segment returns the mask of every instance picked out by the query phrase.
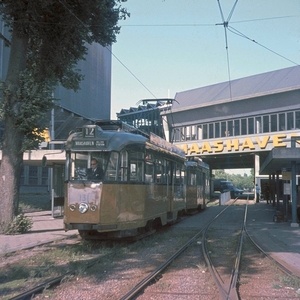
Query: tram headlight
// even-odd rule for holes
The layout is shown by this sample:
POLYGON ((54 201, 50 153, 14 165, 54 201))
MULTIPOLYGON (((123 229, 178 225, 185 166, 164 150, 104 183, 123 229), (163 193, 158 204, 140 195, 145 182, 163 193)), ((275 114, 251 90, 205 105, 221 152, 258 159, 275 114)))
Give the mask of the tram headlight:
POLYGON ((76 207, 73 203, 72 205, 69 206, 69 208, 72 212, 75 211, 76 207))
POLYGON ((82 214, 87 212, 89 207, 87 203, 81 203, 79 206, 79 212, 82 213, 82 214))
POLYGON ((94 212, 95 210, 96 212, 97 206, 93 204, 94 205, 91 205, 90 209, 92 209, 90 210, 94 212))

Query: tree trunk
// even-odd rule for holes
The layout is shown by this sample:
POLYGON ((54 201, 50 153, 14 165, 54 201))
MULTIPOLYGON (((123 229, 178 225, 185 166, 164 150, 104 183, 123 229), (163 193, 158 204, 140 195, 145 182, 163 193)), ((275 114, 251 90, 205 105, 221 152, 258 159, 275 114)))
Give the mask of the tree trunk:
POLYGON ((21 99, 18 97, 17 92, 20 87, 20 73, 25 70, 26 66, 27 46, 28 38, 24 33, 22 36, 18 35, 17 31, 13 30, 10 56, 4 94, 4 133, 2 145, 2 159, 0 167, 0 224, 8 224, 18 213, 20 177, 22 169, 23 159, 22 145, 23 139, 23 133, 18 130, 16 122, 16 118, 20 113, 20 103, 21 99))

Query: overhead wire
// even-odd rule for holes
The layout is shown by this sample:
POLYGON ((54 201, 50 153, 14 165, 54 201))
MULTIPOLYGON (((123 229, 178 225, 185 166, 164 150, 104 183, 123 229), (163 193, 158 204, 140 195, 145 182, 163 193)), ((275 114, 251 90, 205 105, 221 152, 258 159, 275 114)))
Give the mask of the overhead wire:
POLYGON ((231 26, 228 26, 228 30, 234 34, 235 34, 241 37, 251 41, 265 49, 282 58, 288 61, 297 66, 299 66, 299 64, 291 60, 275 51, 267 47, 253 39, 250 38, 236 29, 231 26))
MULTIPOLYGON (((236 7, 238 0, 236 0, 230 12, 226 21, 225 20, 223 12, 221 5, 220 0, 217 0, 220 12, 222 19, 222 23, 214 24, 198 24, 200 23, 192 24, 135 24, 131 25, 127 24, 121 26, 124 27, 185 27, 183 26, 190 27, 203 27, 208 26, 223 25, 224 29, 226 49, 227 55, 227 69, 229 81, 229 85, 230 99, 232 99, 231 80, 230 64, 230 60, 228 46, 228 41, 227 30, 232 33, 247 39, 253 42, 269 51, 290 62, 296 65, 298 65, 297 63, 289 59, 252 39, 248 37, 231 26, 229 26, 229 22, 232 16, 236 7)), ((157 98, 145 84, 124 64, 107 46, 106 48, 119 63, 140 83, 156 100, 157 98)), ((251 22, 272 19, 292 17, 296 16, 283 16, 281 17, 274 17, 270 18, 258 19, 239 21, 230 22, 231 23, 251 22)), ((64 3, 60 0, 58 0, 69 12, 71 14, 83 25, 87 27, 64 3)), ((96 24, 92 26, 97 26, 96 24)), ((172 112, 171 114, 173 119, 172 112)))
MULTIPOLYGON (((122 66, 138 81, 153 97, 157 99, 157 98, 150 90, 127 66, 113 53, 109 47, 105 46, 105 47, 122 66)), ((86 24, 75 14, 60 0, 58 0, 69 12, 72 15, 85 27, 87 28, 86 24)))

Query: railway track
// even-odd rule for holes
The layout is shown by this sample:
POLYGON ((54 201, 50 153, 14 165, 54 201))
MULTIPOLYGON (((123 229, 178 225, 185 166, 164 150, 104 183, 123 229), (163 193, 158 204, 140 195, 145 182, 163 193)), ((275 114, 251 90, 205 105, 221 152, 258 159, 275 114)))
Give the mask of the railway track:
MULTIPOLYGON (((226 206, 210 220, 203 224, 201 229, 196 232, 186 243, 178 248, 172 255, 146 276, 135 284, 133 288, 123 295, 121 293, 114 299, 168 299, 168 294, 171 299, 183 299, 187 298, 194 299, 198 297, 202 299, 216 299, 219 294, 220 299, 248 299, 245 297, 240 298, 238 280, 240 274, 241 264, 243 267, 243 259, 241 260, 243 245, 242 241, 249 237, 246 227, 246 220, 247 206, 241 206, 237 209, 240 210, 238 221, 235 222, 237 226, 227 226, 227 230, 230 230, 231 235, 231 239, 227 238, 234 247, 224 256, 222 260, 228 263, 221 265, 217 258, 217 262, 214 257, 215 251, 211 246, 215 243, 217 247, 219 245, 215 242, 218 235, 214 236, 210 234, 215 233, 218 227, 222 227, 222 225, 215 225, 217 221, 222 223, 222 215, 224 216, 226 211, 231 206, 226 206), (218 292, 215 284, 212 293, 199 290, 194 290, 187 288, 185 294, 176 291, 170 286, 168 291, 168 285, 162 282, 168 278, 179 275, 173 273, 173 269, 180 268, 186 263, 201 264, 205 265, 205 254, 201 252, 207 252, 207 255, 211 257, 207 264, 211 264, 216 273, 215 277, 219 277, 221 278, 219 292, 218 292), (191 259, 186 258, 186 254, 192 249, 194 255, 191 259), (158 285, 165 285, 163 294, 155 286, 158 285), (181 260, 181 265, 177 262, 181 260), (152 291, 148 291, 151 286, 152 291), (203 293, 206 293, 206 298, 203 293)), ((55 279, 52 285, 52 281, 48 281, 43 285, 40 286, 40 290, 33 289, 27 292, 25 297, 24 293, 11 299, 31 299, 32 295, 35 295, 41 292, 46 288, 59 285, 65 276, 69 276, 72 274, 66 274, 55 279)), ((290 276, 294 276, 293 273, 283 266, 276 262, 276 267, 281 269, 290 276)), ((263 255, 271 258, 266 252, 265 254, 256 242, 256 251, 262 251, 263 255)), ((204 271, 205 266, 201 272, 204 276, 213 278, 213 276, 204 271)), ((189 279, 185 277, 182 277, 181 284, 189 279)), ((95 260, 91 265, 98 264, 95 260)), ((190 281, 196 281, 195 277, 190 281)), ((192 275, 190 269, 188 274, 192 275)), ((224 250, 220 250, 219 246, 219 253, 224 250)), ((215 257, 221 257, 219 254, 215 257)))

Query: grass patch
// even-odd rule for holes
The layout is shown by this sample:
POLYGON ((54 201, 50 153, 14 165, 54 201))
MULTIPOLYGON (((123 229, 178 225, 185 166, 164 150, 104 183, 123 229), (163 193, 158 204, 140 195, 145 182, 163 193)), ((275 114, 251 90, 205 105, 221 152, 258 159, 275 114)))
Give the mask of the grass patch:
POLYGON ((111 254, 115 252, 116 246, 111 246, 105 243, 82 242, 74 245, 69 245, 55 246, 55 244, 42 247, 28 257, 24 258, 12 263, 8 263, 0 268, 0 291, 1 299, 5 300, 13 297, 38 285, 43 283, 47 280, 60 276, 68 272, 73 272, 78 275, 82 274, 95 257, 99 260, 111 260, 111 254))

